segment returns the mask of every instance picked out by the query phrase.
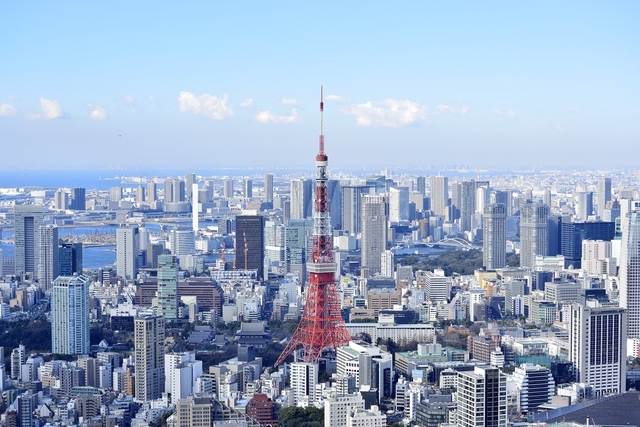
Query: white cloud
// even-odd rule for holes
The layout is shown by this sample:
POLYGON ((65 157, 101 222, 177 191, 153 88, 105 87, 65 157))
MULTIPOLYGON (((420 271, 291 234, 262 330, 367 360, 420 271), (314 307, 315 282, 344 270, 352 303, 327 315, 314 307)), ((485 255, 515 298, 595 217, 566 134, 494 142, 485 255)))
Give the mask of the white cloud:
POLYGON ((90 118, 94 120, 104 120, 107 118, 107 114, 105 109, 100 106, 95 106, 95 108, 91 105, 87 106, 91 109, 92 107, 92 110, 90 114, 90 118))
POLYGON ((356 123, 358 126, 391 127, 395 127, 407 125, 419 120, 425 120, 427 115, 427 110, 426 106, 407 100, 400 100, 388 99, 383 101, 373 102, 369 102, 362 104, 354 104, 341 108, 340 111, 344 114, 356 116, 357 120, 356 123))
POLYGON ((148 98, 148 100, 153 102, 154 100, 155 102, 155 97, 152 95, 150 95, 146 98, 148 98))
POLYGON ((10 116, 15 115, 17 111, 16 108, 9 104, 0 103, 0 116, 10 116))
POLYGON ((269 111, 261 111, 256 115, 255 120, 262 123, 272 123, 281 124, 294 123, 300 120, 300 117, 297 112, 295 108, 291 111, 291 115, 285 116, 279 116, 269 111))
POLYGON ((464 115, 465 114, 469 111, 469 107, 465 106, 462 107, 458 109, 454 107, 442 104, 438 104, 435 108, 437 114, 447 113, 451 113, 464 115))
POLYGON ((126 96, 125 94, 124 100, 129 103, 135 103, 135 98, 132 96, 128 94, 126 96))
POLYGON ((346 97, 344 97, 337 95, 328 95, 324 98, 326 101, 333 102, 342 103, 346 103, 350 102, 350 99, 346 97))
POLYGON ((250 98, 247 99, 239 105, 242 107, 249 107, 253 106, 254 101, 250 98))
POLYGON ((27 117, 34 120, 41 119, 47 120, 61 118, 63 114, 61 107, 58 101, 54 100, 49 100, 41 97, 39 101, 42 112, 41 114, 36 114, 28 115, 27 117))
POLYGON ((221 98, 208 94, 197 96, 189 92, 181 92, 178 98, 179 107, 181 112, 191 112, 194 114, 203 116, 217 120, 223 120, 233 115, 233 110, 226 105, 228 98, 226 94, 221 98))
POLYGON ((576 114, 581 112, 581 109, 572 107, 568 107, 564 109, 567 110, 565 111, 572 113, 576 113, 576 114))
POLYGON ((498 109, 496 109, 492 111, 494 112, 494 113, 501 116, 505 116, 511 118, 517 117, 515 111, 511 110, 504 112, 498 109))
POLYGON ((563 129, 561 125, 555 125, 554 128, 558 131, 563 131, 563 129))
POLYGON ((290 98, 284 98, 281 100, 282 104, 287 105, 298 105, 298 103, 296 99, 290 98))

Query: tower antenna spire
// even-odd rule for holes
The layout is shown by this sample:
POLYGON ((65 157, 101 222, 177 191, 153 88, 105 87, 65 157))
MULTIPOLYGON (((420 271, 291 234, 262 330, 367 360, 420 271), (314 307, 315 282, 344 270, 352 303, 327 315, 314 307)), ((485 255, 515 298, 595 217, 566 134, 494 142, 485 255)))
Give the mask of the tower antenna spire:
POLYGON ((319 146, 319 155, 324 155, 324 143, 323 122, 323 86, 321 86, 320 107, 320 125, 319 146))

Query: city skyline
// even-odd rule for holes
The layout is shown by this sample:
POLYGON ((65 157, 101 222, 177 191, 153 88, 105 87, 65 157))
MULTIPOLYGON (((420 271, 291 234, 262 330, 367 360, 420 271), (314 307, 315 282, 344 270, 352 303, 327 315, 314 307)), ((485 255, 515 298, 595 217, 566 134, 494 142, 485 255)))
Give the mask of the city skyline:
POLYGON ((580 3, 523 5, 408 3, 361 8, 358 4, 288 5, 211 5, 203 3, 149 7, 144 4, 105 6, 71 2, 63 5, 40 4, 36 12, 20 4, 5 4, 0 19, 0 34, 9 42, 0 50, 6 67, 0 89, 0 140, 7 151, 1 167, 101 166, 130 167, 143 163, 200 168, 211 163, 208 157, 192 155, 214 149, 217 163, 229 166, 300 167, 314 154, 317 123, 314 110, 320 84, 326 87, 326 133, 334 167, 404 164, 412 168, 431 163, 484 165, 616 167, 630 166, 637 149, 633 143, 640 132, 639 86, 635 74, 640 56, 633 19, 640 6, 633 2, 585 5, 580 3), (387 151, 412 153, 406 158, 388 159, 387 151))

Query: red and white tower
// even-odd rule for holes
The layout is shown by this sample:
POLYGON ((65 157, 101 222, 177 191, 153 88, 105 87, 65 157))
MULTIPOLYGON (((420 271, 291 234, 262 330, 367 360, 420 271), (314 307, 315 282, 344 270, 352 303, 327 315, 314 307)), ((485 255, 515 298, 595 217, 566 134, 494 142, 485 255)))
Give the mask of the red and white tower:
POLYGON ((317 363, 322 351, 326 349, 348 344, 351 338, 341 315, 334 276, 336 269, 332 250, 333 246, 330 222, 328 189, 327 184, 328 177, 327 173, 328 157, 324 151, 323 116, 323 100, 321 87, 319 152, 316 157, 316 180, 313 215, 314 224, 311 259, 307 266, 310 275, 305 304, 299 325, 287 346, 281 354, 275 365, 281 364, 286 358, 290 354, 302 345, 304 352, 304 362, 317 363))

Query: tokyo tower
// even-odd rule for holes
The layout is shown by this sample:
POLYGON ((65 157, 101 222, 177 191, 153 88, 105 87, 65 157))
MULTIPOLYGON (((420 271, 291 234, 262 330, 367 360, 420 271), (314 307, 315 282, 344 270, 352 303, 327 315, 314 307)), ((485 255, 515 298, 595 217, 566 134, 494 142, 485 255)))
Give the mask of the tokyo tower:
POLYGON ((329 211, 329 200, 327 182, 328 178, 327 174, 328 158, 324 151, 323 116, 323 98, 321 87, 319 152, 316 157, 316 171, 314 205, 313 214, 314 226, 313 230, 311 259, 307 266, 310 275, 305 304, 300 322, 290 341, 276 362, 276 366, 281 364, 287 357, 301 345, 304 352, 303 361, 310 363, 317 363, 321 353, 324 349, 347 345, 351 339, 341 315, 334 277, 336 269, 332 251, 333 247, 329 211))

